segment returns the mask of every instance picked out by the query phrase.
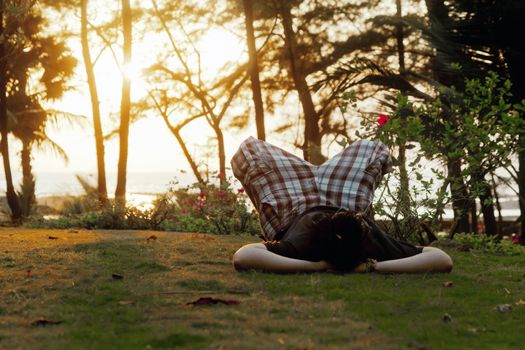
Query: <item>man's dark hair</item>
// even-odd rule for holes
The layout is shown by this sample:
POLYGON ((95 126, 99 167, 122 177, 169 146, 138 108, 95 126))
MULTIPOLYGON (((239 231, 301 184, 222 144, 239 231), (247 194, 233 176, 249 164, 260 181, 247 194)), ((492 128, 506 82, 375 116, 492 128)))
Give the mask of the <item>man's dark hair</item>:
POLYGON ((363 238, 367 235, 370 228, 360 213, 342 209, 334 213, 326 213, 320 214, 314 218, 313 224, 316 231, 316 243, 321 250, 325 260, 337 268, 344 270, 351 270, 361 263, 365 261, 367 257, 363 245, 363 238))

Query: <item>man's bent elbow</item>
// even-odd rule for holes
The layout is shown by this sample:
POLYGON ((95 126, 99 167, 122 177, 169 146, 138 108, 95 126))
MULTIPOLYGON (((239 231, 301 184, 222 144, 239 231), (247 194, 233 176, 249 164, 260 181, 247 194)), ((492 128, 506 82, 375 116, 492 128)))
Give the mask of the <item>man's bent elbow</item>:
POLYGON ((234 268, 238 271, 241 271, 250 269, 249 262, 251 253, 250 250, 253 249, 248 246, 243 246, 234 253, 233 258, 233 264, 234 268))
POLYGON ((241 271, 245 269, 243 263, 244 262, 242 248, 241 248, 235 252, 233 256, 233 265, 236 271, 241 271))
POLYGON ((440 272, 451 272, 453 268, 453 262, 451 258, 448 254, 443 251, 440 250, 440 257, 437 269, 440 272))

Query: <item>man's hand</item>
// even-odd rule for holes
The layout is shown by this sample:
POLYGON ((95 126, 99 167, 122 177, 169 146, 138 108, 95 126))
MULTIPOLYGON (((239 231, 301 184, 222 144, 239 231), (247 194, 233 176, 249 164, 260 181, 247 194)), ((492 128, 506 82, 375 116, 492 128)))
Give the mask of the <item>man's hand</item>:
POLYGON ((373 259, 370 259, 366 262, 364 262, 360 264, 355 268, 354 268, 353 272, 360 273, 365 273, 372 272, 376 270, 376 267, 377 261, 373 259))

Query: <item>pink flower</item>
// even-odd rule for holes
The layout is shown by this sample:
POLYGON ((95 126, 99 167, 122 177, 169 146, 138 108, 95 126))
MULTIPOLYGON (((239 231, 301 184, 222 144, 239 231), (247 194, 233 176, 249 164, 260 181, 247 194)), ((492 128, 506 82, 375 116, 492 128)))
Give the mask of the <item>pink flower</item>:
POLYGON ((205 206, 206 202, 204 201, 196 201, 194 204, 195 207, 198 208, 203 208, 201 207, 205 206))
POLYGON ((220 190, 217 192, 217 196, 221 197, 221 198, 225 196, 226 194, 226 192, 222 190, 220 190))
POLYGON ((512 237, 512 243, 515 244, 520 244, 521 235, 517 234, 513 234, 512 237))
POLYGON ((242 188, 239 188, 237 191, 238 194, 242 194, 246 191, 242 188))
POLYGON ((390 117, 389 116, 384 114, 380 114, 378 120, 377 118, 377 122, 380 126, 384 126, 390 119, 390 117))

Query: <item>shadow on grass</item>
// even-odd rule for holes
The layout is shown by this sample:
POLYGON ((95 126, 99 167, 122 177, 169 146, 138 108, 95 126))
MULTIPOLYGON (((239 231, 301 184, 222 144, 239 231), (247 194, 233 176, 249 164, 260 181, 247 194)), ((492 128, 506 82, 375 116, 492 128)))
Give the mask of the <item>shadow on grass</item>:
POLYGON ((147 232, 105 233, 106 238, 95 242, 27 250, 17 255, 0 251, 0 268, 11 271, 17 267, 31 268, 35 271, 29 278, 18 268, 18 278, 8 279, 0 300, 0 312, 4 320, 0 346, 7 348, 44 349, 146 349, 196 348, 259 349, 282 348, 326 349, 473 348, 509 348, 521 346, 521 328, 525 307, 515 306, 510 313, 501 313, 494 310, 495 305, 525 299, 523 274, 525 265, 522 257, 504 257, 481 254, 451 252, 456 266, 452 274, 404 275, 364 275, 312 274, 280 275, 255 272, 236 273, 231 266, 231 256, 236 249, 254 238, 162 233, 156 242, 146 243, 147 232), (192 306, 186 305, 202 296, 240 301, 237 306, 218 305, 192 306), (40 317, 63 321, 61 325, 44 327, 28 327, 28 322, 40 317), (443 287, 445 281, 453 281, 452 288, 443 287), (124 277, 118 280, 111 277, 115 273, 124 277), (444 314, 450 315, 450 320, 443 322, 444 314))

